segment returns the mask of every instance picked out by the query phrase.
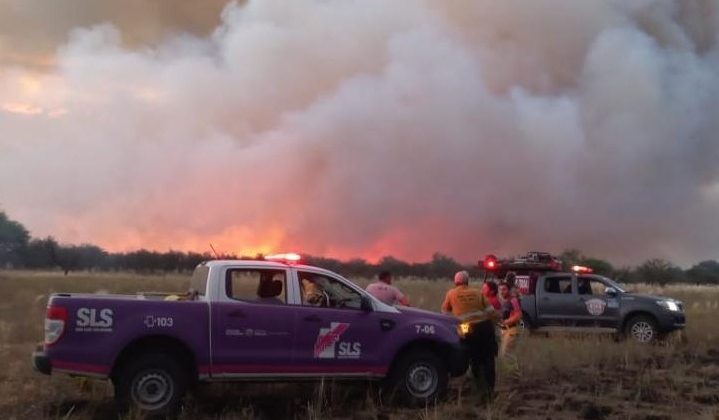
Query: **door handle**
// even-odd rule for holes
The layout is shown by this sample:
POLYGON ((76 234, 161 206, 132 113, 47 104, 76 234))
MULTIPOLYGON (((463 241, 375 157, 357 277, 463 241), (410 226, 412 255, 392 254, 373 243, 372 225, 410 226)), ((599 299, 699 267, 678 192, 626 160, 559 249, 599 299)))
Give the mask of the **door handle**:
POLYGON ((382 319, 380 322, 380 327, 382 331, 388 331, 395 327, 395 322, 391 320, 387 319, 382 319))
POLYGON ((245 313, 241 310, 237 309, 230 312, 228 314, 229 317, 238 318, 244 318, 246 317, 245 313))
POLYGON ((310 315, 303 318, 305 321, 312 322, 321 322, 321 318, 319 316, 315 315, 310 315))

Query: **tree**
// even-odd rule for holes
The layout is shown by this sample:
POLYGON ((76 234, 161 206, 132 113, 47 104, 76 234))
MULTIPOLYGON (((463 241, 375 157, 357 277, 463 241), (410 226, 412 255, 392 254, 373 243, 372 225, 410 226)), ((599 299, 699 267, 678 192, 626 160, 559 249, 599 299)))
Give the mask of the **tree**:
POLYGON ((72 245, 58 246, 55 253, 55 262, 63 270, 66 276, 72 270, 89 270, 99 268, 103 266, 107 257, 107 253, 97 246, 84 244, 79 246, 72 245))
POLYGON ((20 265, 20 258, 19 251, 27 245, 30 238, 28 230, 20 223, 8 218, 4 212, 0 212, 0 267, 20 265))
POLYGON ((697 284, 719 284, 719 262, 712 260, 707 260, 699 263, 690 268, 686 273, 687 279, 690 282, 697 284))
POLYGON ((638 266, 635 271, 635 275, 638 281, 651 284, 657 284, 663 286, 669 283, 680 282, 684 280, 684 274, 682 270, 668 261, 661 259, 651 259, 638 266))
POLYGON ((51 236, 41 239, 32 239, 27 246, 22 249, 21 258, 24 265, 29 268, 52 268, 58 265, 57 255, 58 253, 58 242, 51 236))

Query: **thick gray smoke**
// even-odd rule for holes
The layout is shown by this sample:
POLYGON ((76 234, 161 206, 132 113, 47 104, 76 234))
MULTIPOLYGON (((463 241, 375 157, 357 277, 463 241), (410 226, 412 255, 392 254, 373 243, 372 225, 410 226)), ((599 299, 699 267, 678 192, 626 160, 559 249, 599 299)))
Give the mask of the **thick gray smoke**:
POLYGON ((20 67, 0 67, 0 206, 38 235, 51 234, 66 242, 94 242, 113 250, 140 247, 206 250, 209 241, 227 252, 290 250, 341 257, 391 255, 423 260, 437 250, 467 261, 489 252, 515 254, 530 249, 560 250, 571 246, 625 264, 656 255, 686 264, 719 254, 719 0, 619 0, 451 1, 260 1, 228 5, 222 13, 220 25, 207 37, 179 34, 154 45, 127 48, 121 31, 109 24, 76 29, 56 54, 52 71, 39 73, 20 67))

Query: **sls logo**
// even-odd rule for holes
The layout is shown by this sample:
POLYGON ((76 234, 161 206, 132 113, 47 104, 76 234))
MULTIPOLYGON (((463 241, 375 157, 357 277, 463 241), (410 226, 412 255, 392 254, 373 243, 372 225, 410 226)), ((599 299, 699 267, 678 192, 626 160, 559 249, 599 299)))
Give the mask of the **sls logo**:
POLYGON ((350 323, 344 323, 332 322, 329 328, 320 328, 314 347, 314 357, 323 359, 344 358, 359 358, 361 354, 361 343, 355 342, 339 342, 341 336, 349 327, 350 323))
POLYGON ((75 331, 82 332, 111 332, 113 324, 113 310, 107 308, 99 310, 92 308, 78 308, 76 315, 76 327, 75 331))

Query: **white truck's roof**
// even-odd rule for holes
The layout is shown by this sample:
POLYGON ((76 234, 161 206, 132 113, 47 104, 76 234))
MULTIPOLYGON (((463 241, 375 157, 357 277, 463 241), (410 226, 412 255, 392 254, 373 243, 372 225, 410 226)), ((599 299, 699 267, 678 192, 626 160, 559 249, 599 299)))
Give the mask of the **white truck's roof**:
POLYGON ((277 261, 258 260, 248 259, 226 259, 222 260, 209 260, 199 264, 209 267, 225 266, 229 265, 236 266, 246 266, 257 267, 259 266, 271 268, 280 268, 284 269, 290 267, 300 269, 309 269, 321 271, 329 271, 318 267, 295 263, 289 263, 277 261))

